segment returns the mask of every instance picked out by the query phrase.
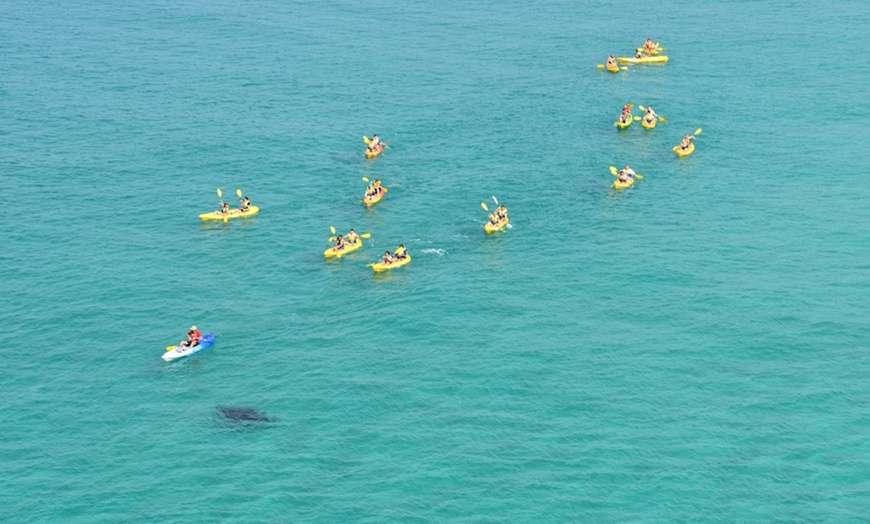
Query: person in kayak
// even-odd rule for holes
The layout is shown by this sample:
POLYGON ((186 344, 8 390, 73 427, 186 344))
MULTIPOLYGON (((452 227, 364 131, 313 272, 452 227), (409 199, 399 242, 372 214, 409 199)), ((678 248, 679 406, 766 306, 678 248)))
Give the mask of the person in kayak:
POLYGON ((686 134, 679 145, 680 149, 684 151, 689 149, 691 143, 695 138, 695 136, 690 134, 686 134))
POLYGON ((336 247, 335 245, 336 250, 341 250, 345 248, 346 244, 344 239, 342 235, 338 235, 335 240, 336 242, 336 247))
POLYGON ((179 348, 187 347, 190 348, 194 347, 199 344, 202 337, 202 333, 198 331, 196 326, 191 326, 191 327, 187 334, 187 340, 180 341, 178 345, 179 348))
POLYGON ((251 203, 247 196, 243 196, 240 200, 240 209, 242 212, 246 212, 250 209, 251 203))
POLYGON ((382 260, 382 264, 391 264, 394 260, 393 256, 392 256, 388 250, 384 252, 384 255, 382 260))
POLYGON ((631 104, 627 104, 623 106, 621 114, 619 118, 620 123, 624 124, 631 120, 632 116, 631 114, 631 110, 633 106, 631 104))
POLYGON ((613 69, 617 67, 618 67, 617 61, 614 55, 612 54, 608 57, 605 68, 609 69, 613 69))
POLYGON ((655 51, 657 48, 657 44, 650 39, 648 38, 644 44, 643 43, 643 48, 647 50, 648 51, 655 51))
POLYGON ((644 120, 647 124, 650 124, 655 121, 658 120, 658 116, 655 112, 651 106, 648 106, 645 113, 644 120))
POLYGON ((643 49, 644 48, 637 48, 636 50, 636 54, 635 58, 638 59, 642 59, 647 57, 649 55, 644 54, 643 49))
POLYGON ((374 134, 372 138, 369 143, 368 147, 369 151, 375 151, 381 144, 381 142, 377 134, 374 134))
POLYGON ((360 239, 359 235, 355 233, 355 231, 352 227, 345 237, 345 239, 348 243, 353 244, 357 243, 360 239))
POLYGON ((636 175, 635 171, 627 165, 623 169, 618 172, 618 180, 622 183, 626 183, 630 180, 636 175))
POLYGON ((495 211, 495 213, 499 221, 503 220, 507 218, 507 210, 505 206, 500 205, 495 211))
POLYGON ((230 212, 229 203, 225 202, 221 202, 221 210, 219 211, 222 215, 226 215, 230 212))
POLYGON ((407 257, 407 251, 403 244, 400 244, 399 246, 394 253, 395 259, 399 260, 403 259, 407 257))

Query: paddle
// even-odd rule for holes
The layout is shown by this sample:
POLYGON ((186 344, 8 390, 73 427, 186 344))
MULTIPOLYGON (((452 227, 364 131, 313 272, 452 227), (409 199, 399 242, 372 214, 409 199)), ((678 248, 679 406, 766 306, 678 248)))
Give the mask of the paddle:
MULTIPOLYGON (((618 176, 618 170, 614 166, 610 166, 610 171, 612 175, 617 176, 618 176)), ((634 177, 638 178, 639 179, 643 179, 643 176, 639 174, 635 173, 634 177)))
POLYGON ((489 212, 488 208, 484 202, 481 202, 481 206, 484 211, 489 212))
POLYGON ((363 135, 363 139, 365 144, 368 145, 370 143, 370 139, 367 136, 363 135))
POLYGON ((166 351, 171 351, 177 348, 179 346, 174 345, 172 346, 168 346, 166 347, 166 351))
POLYGON ((237 189, 236 192, 237 195, 240 199, 243 195, 241 189, 237 189))

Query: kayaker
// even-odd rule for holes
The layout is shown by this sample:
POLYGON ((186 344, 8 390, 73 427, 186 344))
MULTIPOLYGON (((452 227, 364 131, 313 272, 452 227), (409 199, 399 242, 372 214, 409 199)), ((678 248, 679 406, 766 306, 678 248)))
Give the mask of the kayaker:
POLYGON ((352 227, 345 237, 346 241, 352 244, 354 244, 360 240, 360 238, 358 234, 357 235, 352 227))
POLYGON ((400 244, 399 246, 394 253, 396 259, 403 259, 407 257, 407 252, 403 244, 400 244))
POLYGON ((628 183, 636 175, 635 171, 626 165, 624 169, 618 171, 617 176, 618 180, 622 183, 628 183))
POLYGON ((370 140, 368 149, 371 151, 375 151, 381 143, 379 138, 377 134, 374 134, 371 140, 370 140))
POLYGON ((658 120, 658 116, 655 112, 651 106, 647 106, 645 114, 644 119, 648 124, 653 122, 654 121, 658 120))
POLYGON ((179 348, 186 347, 192 348, 199 344, 199 342, 202 338, 202 334, 198 331, 196 326, 191 326, 191 327, 187 334, 187 340, 180 341, 178 345, 179 348))
POLYGON ((643 48, 649 51, 655 51, 657 48, 657 44, 650 39, 648 38, 645 43, 644 42, 643 48))
POLYGON ((679 146, 681 150, 686 150, 690 147, 691 143, 695 138, 695 136, 690 134, 686 134, 688 135, 685 135, 681 142, 679 146))
POLYGON ((222 215, 226 215, 230 212, 229 203, 225 202, 221 202, 221 208, 220 212, 222 215))
POLYGON ((642 59, 647 57, 647 55, 643 53, 643 48, 637 48, 636 50, 636 54, 635 58, 638 59, 642 59))
POLYGON ((240 199, 240 209, 243 213, 244 212, 248 211, 251 205, 251 203, 248 197, 244 196, 240 199))
POLYGON ((338 235, 336 238, 336 250, 340 250, 345 248, 345 241, 342 235, 338 235))
POLYGON ((382 192, 382 190, 381 183, 379 179, 375 179, 373 183, 374 193, 375 194, 382 192))
POLYGON ((496 212, 494 212, 489 215, 490 224, 495 225, 499 222, 499 218, 496 212))
POLYGON ((612 53, 608 58, 606 64, 606 68, 608 69, 612 69, 618 67, 617 61, 614 55, 612 53))
POLYGON ((383 265, 384 264, 390 264, 394 261, 393 257, 388 250, 386 250, 382 260, 383 265))
POLYGON ((500 221, 504 219, 507 218, 507 210, 505 206, 500 206, 496 209, 495 213, 500 221))
POLYGON ((627 104, 623 106, 621 114, 619 118, 620 123, 625 123, 629 121, 632 117, 631 113, 632 105, 631 104, 627 104))

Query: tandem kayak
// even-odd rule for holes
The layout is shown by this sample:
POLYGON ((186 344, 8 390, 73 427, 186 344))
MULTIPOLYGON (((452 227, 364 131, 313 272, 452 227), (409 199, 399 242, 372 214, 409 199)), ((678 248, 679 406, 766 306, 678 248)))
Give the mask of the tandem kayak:
POLYGON ((225 218, 229 219, 234 218, 247 217, 252 216, 258 213, 260 209, 257 206, 251 205, 247 211, 242 211, 239 209, 232 209, 225 215, 218 211, 208 213, 200 214, 199 218, 204 221, 213 220, 222 220, 225 218))
POLYGON ((650 121, 649 121, 645 118, 643 118, 642 121, 642 126, 647 129, 652 129, 656 127, 657 122, 658 121, 654 119, 650 121))
POLYGON ((650 56, 642 58, 622 57, 617 57, 617 59, 620 63, 637 64, 659 64, 668 62, 668 56, 650 56))
POLYGON ((484 225, 484 229, 487 234, 496 232, 501 230, 508 225, 509 221, 509 217, 506 217, 502 220, 501 220, 495 224, 493 224, 489 221, 484 225))
POLYGON ((364 195, 364 204, 368 206, 372 205, 380 201, 383 197, 389 190, 385 187, 381 186, 382 191, 372 196, 364 195))
POLYGON ((634 177, 630 177, 626 182, 622 182, 618 179, 613 182, 613 187, 616 189, 623 189, 632 186, 634 183, 634 177))
POLYGON ((182 348, 175 346, 171 349, 167 351, 161 356, 164 361, 174 361, 197 353, 204 350, 214 344, 215 336, 210 333, 204 335, 200 341, 199 344, 191 348, 187 347, 182 348))
POLYGON ((339 258, 345 255, 362 247, 362 240, 358 240, 352 243, 347 243, 343 249, 340 249, 336 246, 329 248, 324 251, 324 256, 328 258, 331 257, 339 258))
POLYGON ((403 266, 411 262, 411 257, 412 256, 408 255, 403 258, 398 259, 393 261, 392 263, 386 264, 382 262, 378 262, 371 265, 372 269, 376 272, 380 272, 403 266))
POLYGON ((693 153, 695 146, 693 142, 690 142, 688 149, 681 149, 679 145, 672 148, 676 153, 678 157, 682 157, 687 156, 693 153))

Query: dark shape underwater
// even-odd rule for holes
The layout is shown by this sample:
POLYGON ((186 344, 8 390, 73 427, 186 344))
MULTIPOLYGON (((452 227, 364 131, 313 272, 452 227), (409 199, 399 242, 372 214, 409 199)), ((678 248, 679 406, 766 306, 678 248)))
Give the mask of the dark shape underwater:
POLYGON ((219 405, 217 407, 218 414, 229 421, 238 422, 272 422, 274 419, 263 413, 253 408, 247 407, 234 407, 219 405))

